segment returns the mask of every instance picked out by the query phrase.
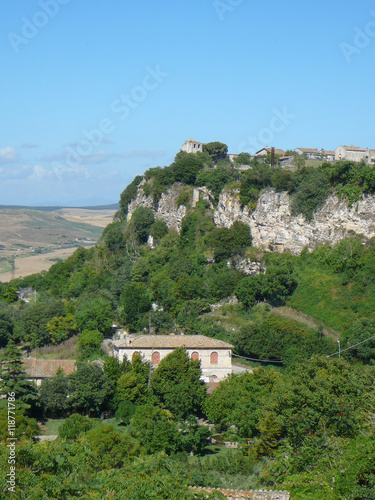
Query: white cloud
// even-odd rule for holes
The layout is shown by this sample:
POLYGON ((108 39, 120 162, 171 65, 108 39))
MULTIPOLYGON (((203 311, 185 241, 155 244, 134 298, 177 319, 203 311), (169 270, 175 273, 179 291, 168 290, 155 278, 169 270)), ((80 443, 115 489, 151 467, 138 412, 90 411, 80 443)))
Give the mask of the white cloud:
POLYGON ((10 147, 0 148, 0 164, 13 163, 18 162, 19 160, 17 152, 15 148, 8 146, 10 147))

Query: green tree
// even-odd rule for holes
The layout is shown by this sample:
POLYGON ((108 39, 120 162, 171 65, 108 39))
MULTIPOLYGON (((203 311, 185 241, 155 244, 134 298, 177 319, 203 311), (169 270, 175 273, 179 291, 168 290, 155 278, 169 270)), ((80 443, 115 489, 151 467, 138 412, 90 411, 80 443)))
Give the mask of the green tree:
POLYGON ((121 194, 120 199, 120 209, 117 215, 117 219, 125 219, 128 212, 128 206, 131 200, 136 199, 138 185, 140 184, 143 179, 143 176, 136 176, 135 178, 126 188, 121 194))
POLYGON ((170 412, 155 405, 149 404, 137 407, 136 411, 131 420, 131 435, 137 439, 148 454, 163 451, 168 454, 178 451, 178 442, 177 444, 178 429, 177 424, 170 412))
POLYGON ((136 356, 132 362, 131 369, 125 372, 117 381, 117 390, 119 401, 129 401, 135 403, 143 403, 147 400, 148 382, 150 375, 150 367, 149 363, 143 363, 139 356, 136 356))
POLYGON ((14 325, 13 321, 9 314, 5 311, 0 311, 0 348, 5 347, 10 339, 13 337, 14 325))
POLYGON ((99 414, 112 394, 113 390, 112 385, 98 365, 94 364, 79 363, 75 372, 68 376, 69 405, 76 413, 85 413, 86 415, 99 414))
POLYGON ((65 316, 55 316, 47 323, 46 328, 50 335, 53 344, 58 344, 74 335, 78 332, 78 328, 74 320, 74 316, 70 313, 65 316))
POLYGON ((131 401, 127 400, 125 401, 121 401, 115 414, 115 418, 123 423, 123 424, 127 425, 131 422, 130 421, 136 410, 136 407, 131 401))
POLYGON ((150 233, 153 238, 157 241, 161 240, 168 232, 169 230, 167 225, 164 221, 157 219, 156 219, 154 223, 151 225, 150 229, 150 233))
POLYGON ((125 357, 122 363, 120 363, 117 357, 112 356, 106 359, 103 366, 106 377, 114 382, 118 382, 117 381, 121 376, 121 375, 125 373, 131 369, 131 364, 125 357))
POLYGON ((47 324, 56 316, 61 316, 64 312, 64 308, 61 301, 48 298, 32 304, 28 304, 23 311, 21 317, 25 332, 23 340, 30 343, 31 348, 40 347, 50 342, 50 334, 47 328, 47 324))
POLYGON ((132 215, 131 219, 131 223, 134 227, 138 241, 142 244, 146 242, 149 235, 151 226, 153 225, 155 221, 154 214, 152 209, 140 206, 136 208, 132 215))
POLYGON ((7 303, 12 303, 18 300, 17 290, 17 286, 12 282, 7 284, 6 284, 2 287, 1 292, 1 296, 3 301, 7 303))
POLYGON ((167 409, 178 419, 184 419, 190 416, 200 415, 202 410, 202 405, 206 395, 206 389, 204 384, 200 378, 201 377, 200 362, 197 360, 190 360, 185 349, 181 347, 176 349, 162 360, 155 371, 151 379, 150 389, 158 404, 167 409))
POLYGON ((186 153, 182 152, 181 154, 177 155, 175 161, 172 166, 175 181, 190 185, 194 185, 199 171, 203 169, 204 164, 202 159, 198 155, 186 153))
POLYGON ((149 311, 151 307, 151 302, 147 292, 147 289, 145 285, 141 283, 130 283, 125 286, 120 298, 120 303, 122 307, 122 317, 125 323, 129 326, 131 330, 135 331, 140 328, 142 319, 145 313, 149 311))
POLYGON ((264 297, 264 279, 263 275, 253 275, 242 279, 239 283, 235 291, 235 293, 238 299, 246 308, 250 308, 254 306, 258 301, 262 301, 264 297))
POLYGON ((79 414, 73 414, 68 418, 59 426, 58 430, 58 434, 60 438, 70 440, 76 440, 82 434, 87 432, 91 429, 97 424, 96 420, 79 414))
POLYGON ((126 241, 124 233, 125 226, 123 222, 118 221, 111 224, 107 225, 102 234, 102 239, 107 247, 112 253, 116 254, 122 251, 126 248, 126 241))
POLYGON ((221 159, 227 158, 226 157, 228 151, 228 147, 226 144, 216 141, 208 143, 207 143, 203 145, 203 151, 208 153, 214 162, 215 163, 216 163, 221 159))
POLYGON ((59 368, 55 376, 43 380, 38 392, 39 392, 39 402, 43 409, 45 415, 51 418, 56 418, 63 417, 67 414, 69 406, 68 391, 68 380, 65 376, 61 368, 59 368))
MULTIPOLYGON (((23 438, 30 439, 41 434, 41 429, 36 420, 25 415, 25 410, 21 408, 17 408, 14 417, 14 435, 11 436, 14 437, 18 440, 16 447, 20 446, 20 442, 23 438)), ((0 440, 5 446, 10 444, 9 437, 9 416, 13 416, 8 412, 8 408, 0 409, 0 440)), ((1 470, 5 470, 4 466, 1 470)), ((9 467, 9 462, 6 463, 9 467)), ((9 458, 7 453, 7 460, 9 458)))
POLYGON ((112 319, 112 305, 110 301, 101 297, 87 299, 83 297, 80 301, 74 316, 75 321, 80 331, 87 330, 97 330, 103 334, 107 334, 111 331, 112 319))
POLYGON ((35 385, 28 381, 22 362, 22 355, 12 339, 4 349, 0 357, 0 394, 6 396, 11 393, 15 399, 16 410, 21 409, 27 410, 37 399, 35 385))
POLYGON ((104 337, 102 333, 96 330, 92 331, 88 330, 84 330, 83 332, 79 334, 77 341, 78 348, 82 359, 86 359, 95 354, 99 352, 100 354, 100 346, 103 341, 104 337))

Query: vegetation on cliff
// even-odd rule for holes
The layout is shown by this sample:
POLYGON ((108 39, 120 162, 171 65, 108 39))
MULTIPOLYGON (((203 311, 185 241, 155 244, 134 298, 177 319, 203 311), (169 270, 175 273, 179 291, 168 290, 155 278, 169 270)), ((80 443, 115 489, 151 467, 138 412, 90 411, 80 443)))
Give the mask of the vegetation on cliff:
MULTIPOLYGON (((141 499, 151 487, 155 498, 198 498, 186 486, 286 488, 293 491, 293 498, 315 499, 318 489, 326 499, 374 497, 375 442, 374 438, 375 282, 375 243, 353 236, 332 247, 328 244, 297 256, 267 252, 253 248, 249 226, 237 221, 229 228, 216 228, 210 203, 201 199, 193 209, 189 198, 193 186, 207 186, 215 200, 226 186, 239 188, 241 202, 253 209, 262 189, 286 190, 291 194, 293 210, 309 219, 331 191, 353 202, 375 189, 375 178, 371 167, 347 162, 288 171, 243 157, 252 167, 241 174, 224 156, 222 145, 213 143, 212 148, 194 156, 179 152, 172 166, 148 170, 143 178, 139 176, 123 191, 115 221, 106 228, 99 245, 89 250, 78 249, 72 257, 51 267, 50 271, 0 285, 0 347, 5 347, 2 362, 3 393, 8 391, 7 365, 18 367, 12 383, 20 392, 18 475, 29 498, 101 497, 111 492, 141 499), (210 396, 200 381, 199 363, 188 359, 185 350, 176 350, 154 371, 139 359, 120 364, 100 350, 102 340, 113 335, 113 322, 131 331, 167 333, 176 330, 191 334, 201 334, 232 342, 236 355, 257 360, 255 373, 229 377, 210 396), (77 371, 66 377, 60 371, 37 390, 26 383, 15 342, 28 350, 62 342, 77 335, 77 371), (176 182, 181 188, 179 200, 187 208, 178 234, 161 221, 155 218, 154 210, 140 205, 128 220, 129 205, 141 191, 155 202, 176 182), (27 440, 39 430, 33 418, 67 418, 55 443, 34 444, 27 440), (240 448, 230 451, 208 446, 209 429, 198 420, 202 416, 215 426, 222 439, 237 441, 240 448), (24 303, 16 298, 19 287, 31 287, 37 291, 37 302, 24 303), (244 273, 249 263, 255 263, 259 272, 244 273), (109 425, 96 419, 117 416, 109 425), (153 249, 146 243, 150 234, 154 239, 153 249), (360 445, 367 453, 360 457, 356 451, 360 445), (103 368, 90 360, 103 359, 103 368), (341 347, 340 360, 337 355, 337 340, 341 347)), ((6 414, 0 410, 0 439, 6 439, 6 414)), ((0 458, 5 468, 7 457, 5 447, 0 458)))

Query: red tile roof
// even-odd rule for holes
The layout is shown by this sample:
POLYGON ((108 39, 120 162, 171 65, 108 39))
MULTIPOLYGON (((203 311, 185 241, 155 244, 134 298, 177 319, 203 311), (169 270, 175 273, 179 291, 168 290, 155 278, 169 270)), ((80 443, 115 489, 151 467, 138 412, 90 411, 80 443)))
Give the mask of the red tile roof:
POLYGON ((121 348, 175 348, 179 347, 194 348, 206 348, 211 349, 222 348, 233 349, 232 345, 223 341, 211 338, 201 335, 150 335, 147 334, 143 335, 129 335, 126 339, 114 342, 114 345, 121 348))
POLYGON ((54 376, 57 372, 60 367, 66 376, 72 373, 76 370, 76 360, 48 360, 32 358, 24 358, 23 363, 26 374, 31 378, 46 378, 54 376))

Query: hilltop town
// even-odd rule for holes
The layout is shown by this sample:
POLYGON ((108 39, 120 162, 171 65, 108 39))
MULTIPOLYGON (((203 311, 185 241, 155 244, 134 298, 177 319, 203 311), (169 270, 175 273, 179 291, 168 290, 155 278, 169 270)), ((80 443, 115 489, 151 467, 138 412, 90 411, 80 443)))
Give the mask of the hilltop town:
MULTIPOLYGON (((352 146, 339 146, 334 150, 327 150, 314 148, 298 147, 293 150, 285 150, 278 148, 266 146, 259 150, 253 155, 249 155, 251 159, 255 157, 259 158, 273 154, 278 157, 278 163, 282 166, 290 165, 292 159, 297 155, 302 157, 307 160, 315 160, 332 162, 344 160, 358 162, 364 161, 366 163, 371 164, 375 162, 375 149, 352 146)), ((192 139, 187 139, 182 146, 181 150, 187 153, 195 153, 203 151, 204 143, 199 142, 192 139)), ((241 155, 228 153, 228 157, 233 163, 241 155)))

